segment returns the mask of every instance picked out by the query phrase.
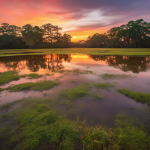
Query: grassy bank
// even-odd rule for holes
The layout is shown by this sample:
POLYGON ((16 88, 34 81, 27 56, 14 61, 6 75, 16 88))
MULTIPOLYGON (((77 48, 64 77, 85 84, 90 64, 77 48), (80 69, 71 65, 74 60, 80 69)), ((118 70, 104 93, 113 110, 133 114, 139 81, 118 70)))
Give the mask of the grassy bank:
POLYGON ((36 79, 42 77, 42 75, 39 75, 35 73, 33 73, 25 75, 18 75, 18 72, 14 71, 8 71, 6 72, 0 72, 0 85, 2 85, 10 82, 16 80, 20 80, 18 79, 28 77, 28 79, 34 79, 35 78, 36 79))
POLYGON ((7 56, 25 55, 32 55, 51 54, 72 54, 70 53, 77 54, 82 54, 99 55, 118 55, 135 56, 150 56, 150 48, 53 48, 49 49, 3 49, 5 50, 1 49, 0 52, 0 57, 7 56))
POLYGON ((0 85, 10 82, 16 80, 18 80, 20 77, 17 72, 11 71, 6 72, 0 73, 0 85))
POLYGON ((125 95, 126 96, 130 98, 132 98, 138 102, 142 102, 147 104, 150 105, 150 94, 148 94, 140 92, 133 92, 127 89, 118 89, 118 93, 119 91, 120 93, 125 95))
POLYGON ((11 92, 15 92, 27 90, 31 90, 38 91, 47 90, 53 87, 54 86, 58 85, 61 83, 54 81, 49 80, 47 81, 42 81, 34 83, 33 82, 29 82, 16 85, 8 87, 7 90, 11 92))
POLYGON ((19 101, 20 105, 15 111, 11 112, 11 115, 5 115, 7 119, 11 120, 9 126, 1 127, 0 130, 0 149, 17 150, 30 150, 47 149, 60 150, 58 149, 67 150, 114 150, 123 150, 121 149, 129 150, 133 149, 134 150, 148 150, 150 147, 150 138, 144 130, 140 127, 135 126, 133 122, 130 121, 123 115, 118 116, 116 120, 116 128, 113 129, 100 126, 92 127, 93 126, 88 126, 83 122, 79 120, 75 121, 69 120, 63 117, 58 115, 55 111, 51 110, 50 99, 23 99, 25 100, 19 101), (13 128, 10 126, 17 123, 17 128, 13 128))

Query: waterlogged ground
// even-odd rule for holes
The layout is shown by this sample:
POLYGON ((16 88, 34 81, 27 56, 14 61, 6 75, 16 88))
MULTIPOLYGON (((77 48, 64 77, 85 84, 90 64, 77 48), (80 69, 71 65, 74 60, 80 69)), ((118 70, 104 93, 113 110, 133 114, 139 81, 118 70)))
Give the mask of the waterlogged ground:
MULTIPOLYGON (((116 115, 120 113, 126 114, 129 116, 134 116, 134 118, 137 118, 149 128, 150 120, 149 106, 147 104, 139 102, 120 93, 116 90, 124 88, 134 92, 141 92, 145 93, 150 94, 150 57, 145 57, 107 56, 97 55, 75 54, 48 54, 46 55, 16 56, 8 57, 0 57, 0 71, 1 73, 9 71, 13 71, 18 72, 19 79, 0 85, 0 88, 3 89, 0 93, 0 106, 7 105, 7 104, 23 98, 35 97, 40 99, 44 99, 49 98, 52 100, 52 108, 60 114, 65 116, 70 119, 74 120, 78 118, 82 120, 86 120, 88 124, 99 125, 110 127, 114 127, 115 123, 114 122, 116 115), (9 87, 29 82, 33 82, 33 83, 51 80, 60 84, 45 89, 35 90, 35 88, 31 87, 29 89, 14 91, 9 89, 9 87), (66 90, 71 90, 71 88, 73 92, 67 93, 72 96, 68 97, 66 90), (31 76, 22 76, 25 75, 31 74, 34 73, 41 76, 32 75, 31 76), (98 83, 103 83, 100 86, 96 85, 98 83), (73 88, 77 87, 77 89, 73 88)), ((0 112, 4 114, 10 110, 4 109, 0 112)), ((9 109, 14 109, 13 107, 9 109)))

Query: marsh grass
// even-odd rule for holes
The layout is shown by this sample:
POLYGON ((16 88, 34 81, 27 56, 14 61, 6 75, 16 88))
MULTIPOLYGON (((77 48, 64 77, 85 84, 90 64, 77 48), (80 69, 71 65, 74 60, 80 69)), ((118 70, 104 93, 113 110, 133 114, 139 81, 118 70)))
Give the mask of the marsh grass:
POLYGON ((98 99, 100 99, 101 101, 102 97, 102 96, 95 92, 94 92, 91 94, 93 98, 98 99))
POLYGON ((4 89, 0 88, 0 92, 4 91, 4 89))
POLYGON ((75 99, 86 95, 89 94, 88 91, 91 86, 90 84, 86 83, 83 84, 77 87, 74 87, 70 89, 64 90, 65 91, 61 92, 60 97, 64 97, 72 101, 73 100, 75 99))
POLYGON ((135 126, 134 122, 127 119, 127 117, 123 115, 119 115, 116 120, 116 128, 113 129, 100 126, 92 127, 94 126, 87 126, 87 124, 79 119, 79 118, 75 121, 68 120, 64 117, 60 116, 54 111, 51 110, 51 106, 49 103, 50 99, 33 99, 29 98, 22 101, 20 107, 13 113, 14 122, 18 123, 18 127, 12 130, 10 127, 0 128, 0 143, 3 149, 30 150, 45 149, 53 149, 58 150, 56 149, 67 150, 77 150, 75 149, 82 150, 82 149, 89 150, 101 150, 99 149, 108 150, 120 150, 124 149, 127 150, 131 149, 136 150, 148 150, 150 147, 150 138, 147 134, 145 130, 139 126, 139 127, 135 126))
POLYGON ((27 90, 31 90, 38 91, 47 90, 53 87, 54 86, 61 84, 58 82, 47 80, 49 81, 40 81, 35 83, 29 82, 16 85, 12 86, 7 88, 7 90, 11 92, 15 92, 27 90))
POLYGON ((110 83, 98 83, 94 84, 95 89, 96 88, 100 88, 103 89, 108 90, 112 87, 114 87, 114 85, 110 83))
POLYGON ((16 80, 17 80, 21 77, 18 75, 18 72, 10 71, 6 72, 4 72, 2 73, 1 71, 0 76, 0 85, 10 82, 16 80))
POLYGON ((116 78, 120 79, 131 78, 129 79, 135 78, 135 76, 128 74, 129 75, 125 74, 109 74, 105 73, 105 74, 98 75, 101 77, 105 79, 118 79, 116 78))
POLYGON ((150 94, 148 94, 140 92, 133 92, 127 89, 118 89, 118 92, 125 95, 126 96, 135 100, 138 102, 142 102, 147 104, 150 105, 150 94))
POLYGON ((32 79, 36 78, 36 79, 41 77, 43 76, 35 73, 32 73, 27 75, 28 79, 32 79))
POLYGON ((47 101, 37 101, 34 99, 29 101, 28 99, 26 102, 22 102, 24 103, 15 113, 15 120, 18 124, 18 126, 12 137, 8 140, 8 142, 5 146, 9 149, 23 149, 21 150, 30 149, 34 150, 38 149, 42 149, 44 147, 48 149, 55 149, 74 150, 75 146, 79 138, 79 132, 77 128, 76 124, 74 121, 70 121, 60 116, 58 116, 56 112, 52 111, 47 103, 47 101))
POLYGON ((45 75, 50 76, 54 76, 54 73, 50 74, 48 73, 45 75))

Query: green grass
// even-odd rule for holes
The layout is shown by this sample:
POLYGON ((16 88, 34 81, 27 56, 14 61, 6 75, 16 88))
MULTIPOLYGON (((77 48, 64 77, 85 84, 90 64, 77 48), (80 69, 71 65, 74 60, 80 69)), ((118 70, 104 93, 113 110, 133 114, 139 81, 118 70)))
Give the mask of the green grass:
POLYGON ((18 72, 13 71, 10 71, 6 72, 0 72, 0 85, 2 85, 10 82, 15 80, 19 80, 21 78, 28 77, 28 79, 39 78, 43 76, 41 75, 39 75, 35 73, 33 73, 25 75, 18 75, 18 72))
POLYGON ((28 76, 28 79, 39 78, 43 76, 35 73, 31 73, 31 74, 26 75, 28 76))
POLYGON ((46 75, 49 76, 53 76, 55 74, 51 74, 47 73, 46 75))
POLYGON ((150 56, 150 48, 62 48, 50 49, 46 48, 48 49, 6 49, 8 50, 4 49, 5 50, 1 49, 0 52, 0 57, 7 56, 25 55, 41 55, 41 53, 44 54, 81 54, 98 55, 115 55, 132 56, 150 56), (31 53, 32 52, 34 53, 31 53))
POLYGON ((0 87, 0 92, 5 90, 1 88, 0 87))
POLYGON ((42 81, 34 83, 30 82, 20 84, 9 87, 6 89, 9 90, 11 92, 15 92, 27 90, 31 90, 38 91, 47 90, 51 88, 56 85, 57 85, 61 84, 58 82, 47 80, 49 81, 42 81))
POLYGON ((0 85, 10 82, 16 80, 18 80, 20 77, 17 72, 11 71, 7 71, 9 72, 1 72, 0 75, 0 85))
POLYGON ((150 94, 148 94, 140 92, 133 92, 127 89, 118 89, 118 92, 125 95, 126 96, 135 100, 138 102, 142 102, 147 104, 150 105, 150 94))
POLYGON ((93 92, 92 95, 93 98, 98 99, 102 99, 102 96, 95 92, 93 92))
POLYGON ((99 76, 105 79, 112 79, 116 78, 114 79, 119 78, 123 79, 126 78, 133 78, 135 77, 129 74, 128 75, 126 74, 110 74, 104 73, 106 74, 102 74, 99 76))
POLYGON ((61 93, 61 96, 63 96, 70 100, 74 100, 75 99, 86 95, 89 94, 88 91, 90 87, 90 84, 86 83, 83 84, 77 87, 74 87, 70 89, 66 90, 61 93))
POLYGON ((93 85, 96 87, 94 88, 99 88, 109 90, 109 88, 114 87, 114 85, 110 83, 97 83, 93 85))
POLYGON ((0 128, 0 142, 3 149, 26 150, 48 149, 63 150, 97 150, 146 150, 150 149, 150 137, 147 133, 143 128, 135 126, 134 122, 127 119, 127 117, 123 115, 119 115, 116 120, 116 128, 108 128, 100 126, 92 127, 94 126, 88 126, 83 122, 79 120, 75 121, 72 121, 58 115, 55 111, 51 110, 51 106, 48 99, 32 99, 28 98, 21 101, 21 105, 12 113, 13 118, 11 122, 19 124, 17 128, 11 129, 11 127, 5 127, 0 128))

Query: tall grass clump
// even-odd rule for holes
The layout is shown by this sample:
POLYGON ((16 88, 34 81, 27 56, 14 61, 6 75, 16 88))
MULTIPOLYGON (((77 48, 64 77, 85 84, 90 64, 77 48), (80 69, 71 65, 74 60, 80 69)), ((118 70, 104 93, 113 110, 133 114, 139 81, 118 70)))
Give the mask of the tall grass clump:
POLYGON ((135 100, 138 102, 142 102, 147 104, 150 105, 150 94, 148 94, 140 92, 133 92, 127 89, 118 89, 118 92, 125 95, 126 96, 135 100))
POLYGON ((49 80, 47 81, 42 81, 34 83, 30 82, 20 84, 9 87, 6 89, 9 90, 11 92, 15 92, 19 91, 30 90, 38 91, 47 90, 51 88, 56 85, 58 85, 61 83, 49 80))
POLYGON ((1 72, 0 75, 0 85, 10 82, 14 80, 18 80, 20 77, 17 72, 11 71, 7 71, 9 72, 1 72))

